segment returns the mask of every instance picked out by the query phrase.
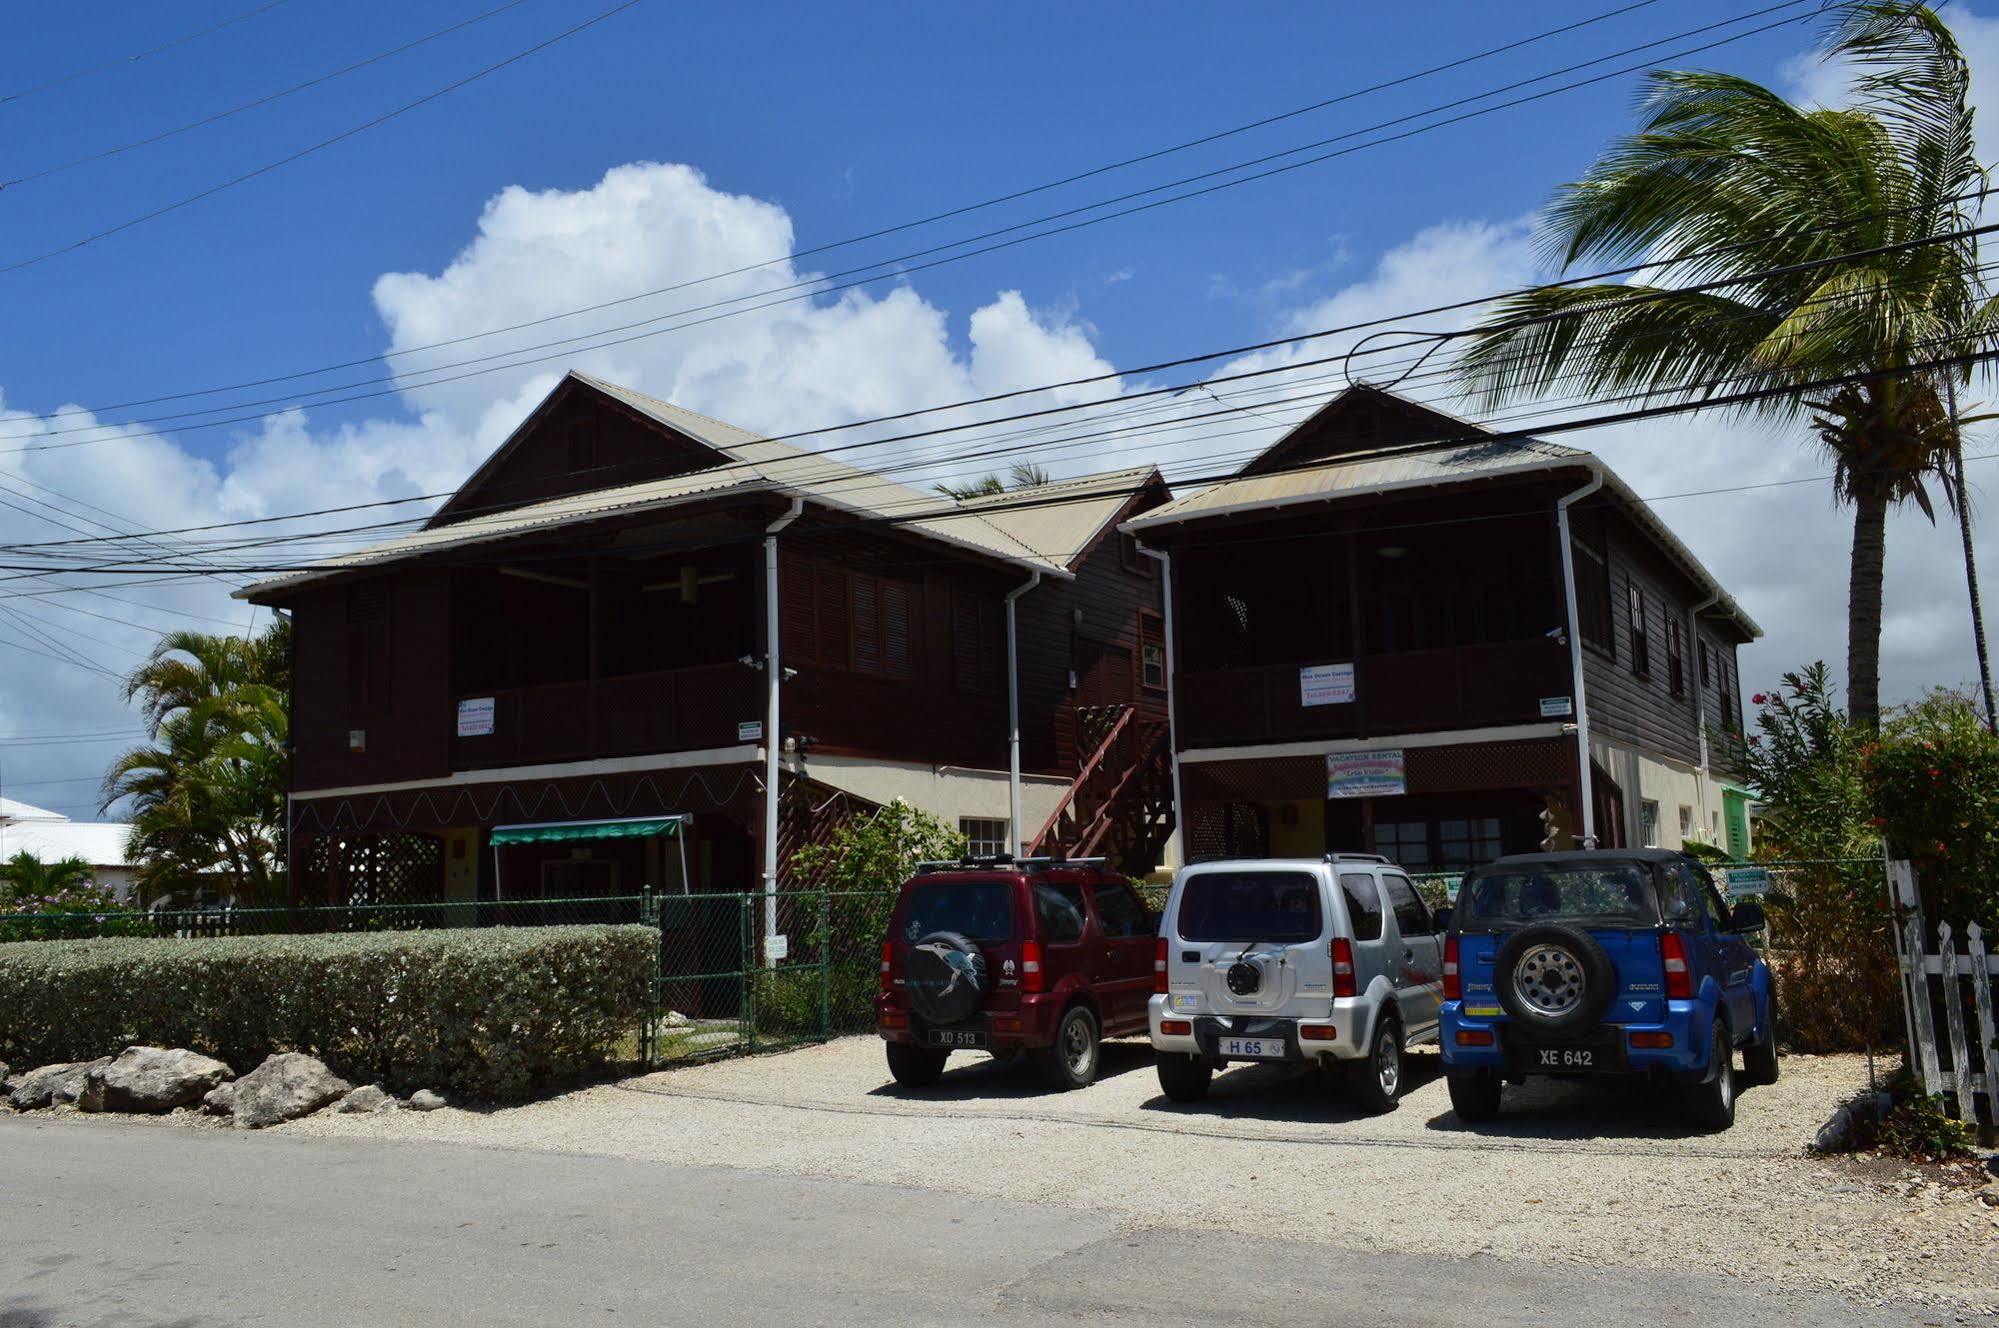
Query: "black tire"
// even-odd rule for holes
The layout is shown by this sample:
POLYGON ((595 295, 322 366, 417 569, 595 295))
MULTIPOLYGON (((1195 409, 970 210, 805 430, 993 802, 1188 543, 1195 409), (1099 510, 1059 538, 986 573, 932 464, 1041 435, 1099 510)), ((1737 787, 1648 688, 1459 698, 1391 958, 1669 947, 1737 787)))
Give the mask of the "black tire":
POLYGON ((1175 1102, 1190 1103, 1201 1101, 1207 1095, 1213 1076, 1213 1064, 1201 1055, 1159 1051, 1156 1055, 1156 1070, 1161 1088, 1166 1097, 1175 1102))
POLYGON ((1475 1070, 1447 1074, 1447 1085, 1453 1109, 1461 1122, 1474 1124, 1493 1121, 1500 1115, 1503 1080, 1497 1072, 1490 1070, 1475 1070))
POLYGON ((1780 1067, 1776 1033, 1777 1013, 1777 999, 1774 986, 1770 989, 1761 1034, 1743 1050, 1744 1080, 1750 1085, 1765 1086, 1777 1083, 1780 1075, 1780 1067))
POLYGON ((908 1043, 890 1042, 885 1044, 887 1062, 891 1075, 898 1084, 907 1087, 926 1087, 935 1085, 940 1079, 946 1064, 948 1051, 936 1050, 908 1043))
POLYGON ((990 987, 990 976, 983 952, 975 941, 958 933, 938 932, 927 935, 910 947, 905 965, 904 989, 912 1009, 930 1025, 946 1027, 963 1022, 978 1011, 990 987))
POLYGON ((1351 1094, 1356 1103, 1369 1115, 1379 1115, 1394 1111, 1398 1104, 1406 1071, 1406 1057, 1401 1026, 1393 1015, 1384 1015, 1379 1020, 1366 1057, 1348 1066, 1351 1094))
POLYGON ((1712 1030, 1711 1054, 1712 1070, 1707 1082, 1688 1084, 1685 1089, 1685 1108, 1688 1116, 1697 1126, 1710 1131, 1721 1131, 1732 1127, 1735 1115, 1735 1081, 1733 1065, 1733 1048, 1726 1023, 1717 1017, 1712 1030))
POLYGON ((1503 1008, 1523 1031, 1548 1038, 1572 1035, 1597 1026, 1616 994, 1618 983, 1615 967, 1600 943, 1577 927, 1554 923, 1528 925, 1508 938, 1498 949, 1494 970, 1496 993, 1503 1008))
POLYGON ((1096 1079, 1101 1061, 1100 1028, 1096 1017, 1086 1005, 1075 1005, 1065 1011, 1057 1026, 1054 1045, 1031 1052, 1038 1073, 1051 1087, 1065 1091, 1083 1088, 1096 1079))

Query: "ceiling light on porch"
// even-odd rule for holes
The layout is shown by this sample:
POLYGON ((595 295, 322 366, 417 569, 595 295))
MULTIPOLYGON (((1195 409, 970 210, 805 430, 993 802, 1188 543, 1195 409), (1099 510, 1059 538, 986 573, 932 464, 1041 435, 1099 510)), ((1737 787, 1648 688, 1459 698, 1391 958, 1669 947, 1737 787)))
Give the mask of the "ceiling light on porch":
POLYGON ((1379 556, 1386 559, 1399 559, 1407 554, 1407 547, 1396 545, 1381 546, 1377 551, 1379 556))

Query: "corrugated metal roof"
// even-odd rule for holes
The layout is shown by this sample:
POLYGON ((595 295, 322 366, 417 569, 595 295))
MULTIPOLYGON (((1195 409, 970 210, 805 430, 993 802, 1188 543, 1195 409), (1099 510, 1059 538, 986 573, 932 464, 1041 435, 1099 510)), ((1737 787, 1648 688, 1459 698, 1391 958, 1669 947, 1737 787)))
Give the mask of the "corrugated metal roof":
POLYGON ((338 573, 436 551, 490 542, 621 513, 646 512, 734 492, 774 492, 863 517, 897 519, 906 528, 988 557, 1067 577, 1062 560, 1042 554, 994 520, 971 510, 958 510, 950 499, 916 490, 832 457, 774 441, 607 381, 572 371, 568 376, 718 451, 731 460, 718 466, 664 479, 586 492, 480 515, 419 531, 311 564, 298 572, 259 582, 237 592, 235 598, 256 599, 338 573))
POLYGON ((123 867, 127 865, 126 849, 131 827, 124 823, 77 822, 62 820, 23 820, 0 823, 0 861, 25 851, 46 864, 75 856, 95 867, 123 867))
POLYGON ((961 501, 961 507, 983 514, 986 519, 1041 555, 1071 567, 1137 491, 1157 473, 1156 467, 1144 466, 1086 476, 961 501))

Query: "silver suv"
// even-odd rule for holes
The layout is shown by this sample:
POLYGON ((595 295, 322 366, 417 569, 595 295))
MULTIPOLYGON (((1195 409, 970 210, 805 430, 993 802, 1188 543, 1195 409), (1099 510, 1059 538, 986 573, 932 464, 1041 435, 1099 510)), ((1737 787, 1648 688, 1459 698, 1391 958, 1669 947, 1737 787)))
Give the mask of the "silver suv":
POLYGON ((1177 873, 1161 923, 1148 1021, 1162 1090, 1176 1102, 1202 1099, 1215 1069, 1229 1062, 1316 1062, 1348 1073, 1354 1095, 1366 1109, 1379 1113, 1394 1109, 1403 1084, 1404 1048, 1436 1039, 1442 993, 1442 941, 1450 910, 1431 912, 1405 872, 1377 855, 1335 854, 1320 860, 1220 860, 1189 865, 1177 873))

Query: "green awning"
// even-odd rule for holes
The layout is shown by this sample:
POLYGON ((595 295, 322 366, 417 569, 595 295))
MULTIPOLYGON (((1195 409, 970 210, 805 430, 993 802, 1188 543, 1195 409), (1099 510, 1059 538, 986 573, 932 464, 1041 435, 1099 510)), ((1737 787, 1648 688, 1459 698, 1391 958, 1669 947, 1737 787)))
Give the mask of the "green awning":
POLYGON ((594 841, 679 835, 686 818, 677 815, 663 817, 521 824, 494 827, 489 840, 494 846, 519 844, 576 841, 594 841))

